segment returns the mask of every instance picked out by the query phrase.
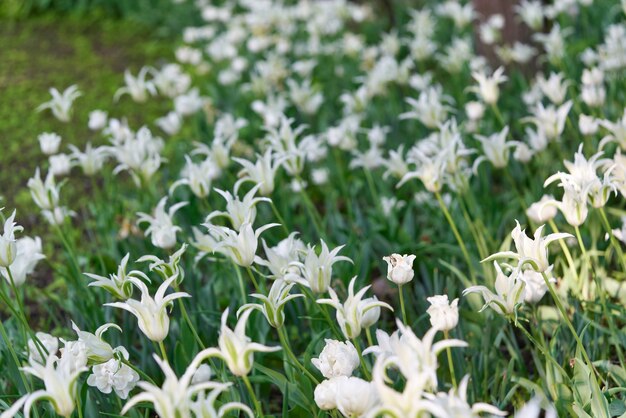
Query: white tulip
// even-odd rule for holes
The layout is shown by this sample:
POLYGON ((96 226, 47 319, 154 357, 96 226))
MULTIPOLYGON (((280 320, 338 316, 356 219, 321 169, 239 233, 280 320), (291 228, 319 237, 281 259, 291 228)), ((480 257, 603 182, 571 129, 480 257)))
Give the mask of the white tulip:
POLYGON ((318 358, 311 359, 312 364, 320 371, 325 378, 330 379, 341 376, 351 376, 354 370, 359 367, 360 361, 358 354, 355 347, 350 341, 342 342, 330 339, 325 339, 325 346, 318 358))
POLYGON ((38 136, 39 143, 42 152, 47 155, 53 155, 57 153, 62 139, 58 134, 54 133, 43 133, 38 136))
MULTIPOLYGON (((15 260, 18 254, 17 243, 15 236, 15 232, 19 232, 23 230, 23 228, 14 222, 16 211, 14 210, 12 214, 6 220, 4 224, 4 231, 2 235, 0 235, 0 266, 5 268, 11 266, 15 260)), ((1 211, 4 208, 0 208, 1 211)))
POLYGON ((50 109, 55 117, 62 122, 69 122, 73 103, 78 97, 83 96, 76 85, 72 85, 61 93, 55 88, 51 88, 49 91, 52 96, 51 100, 42 104, 35 109, 39 112, 46 109, 50 109))
POLYGON ((138 213, 139 217, 137 224, 149 223, 149 227, 145 230, 145 235, 151 237, 152 244, 157 247, 167 249, 174 247, 176 244, 176 233, 182 230, 180 227, 173 224, 173 215, 181 208, 187 205, 189 202, 180 202, 171 206, 166 213, 165 208, 168 196, 164 196, 159 202, 155 208, 152 216, 141 212, 138 213))
POLYGON ((553 205, 547 204, 554 201, 554 197, 551 195, 543 195, 540 200, 530 205, 527 210, 526 213, 530 220, 537 223, 541 223, 549 221, 555 217, 557 213, 557 208, 553 205))
POLYGON ((141 300, 129 299, 123 302, 108 303, 104 305, 123 309, 128 311, 137 317, 139 328, 149 339, 155 342, 161 342, 168 336, 170 320, 168 314, 168 309, 175 300, 184 297, 192 297, 188 294, 183 292, 176 292, 165 296, 165 293, 171 284, 177 279, 177 274, 162 283, 155 294, 154 298, 150 296, 149 291, 144 282, 135 277, 130 277, 128 280, 141 290, 141 300))
POLYGON ((336 395, 337 409, 341 412, 344 417, 358 417, 366 414, 375 407, 379 400, 377 393, 373 384, 357 377, 348 377, 337 380, 337 390, 336 395))
MULTIPOLYGON (((42 252, 42 245, 40 237, 31 238, 29 237, 24 237, 16 240, 16 257, 10 268, 11 274, 15 285, 18 286, 23 285, 27 276, 33 272, 38 262, 46 257, 42 252)), ((0 272, 10 283, 10 278, 8 271, 5 267, 0 267, 0 272)), ((0 248, 3 246, 0 243, 0 248)))
POLYGON ((427 311, 430 317, 430 321, 432 326, 443 331, 448 331, 454 328, 458 323, 459 318, 458 305, 458 298, 453 300, 450 304, 447 295, 437 295, 439 296, 428 297, 427 299, 430 305, 427 311))
POLYGON ((314 399, 318 407, 322 410, 326 411, 331 410, 337 408, 337 386, 339 381, 343 379, 347 379, 346 375, 322 381, 321 383, 317 385, 314 391, 314 399))
POLYGON ((108 115, 106 111, 98 110, 94 110, 89 113, 89 117, 88 126, 90 130, 102 130, 107 124, 108 115))
POLYGON ((246 310, 239 318, 236 326, 234 330, 230 329, 227 324, 229 309, 227 308, 222 315, 221 320, 221 326, 218 341, 219 348, 209 348, 203 351, 206 357, 217 357, 223 360, 231 372, 237 376, 245 376, 249 374, 252 368, 254 360, 253 357, 254 352, 272 352, 280 350, 283 347, 277 346, 271 347, 250 341, 245 332, 246 325, 252 310, 246 310))
POLYGON ((412 281, 414 276, 413 263, 416 257, 415 255, 402 255, 394 253, 390 256, 383 257, 383 260, 387 262, 388 267, 387 272, 387 279, 395 283, 400 286, 412 281))
POLYGON ((337 256, 338 252, 345 246, 339 246, 330 251, 325 242, 321 239, 321 250, 318 256, 315 248, 309 245, 307 249, 305 258, 303 263, 297 263, 301 268, 303 276, 311 290, 315 293, 325 293, 329 288, 332 275, 332 267, 336 262, 343 261, 353 262, 347 256, 337 256))
POLYGON ((548 258, 548 244, 557 240, 572 237, 570 233, 555 233, 542 237, 542 232, 545 225, 540 226, 535 232, 534 237, 530 238, 526 235, 525 230, 522 230, 520 224, 516 220, 516 226, 511 234, 516 248, 516 252, 510 251, 505 251, 496 253, 486 258, 483 262, 501 258, 512 258, 518 260, 518 268, 522 268, 528 264, 534 270, 540 273, 548 271, 550 264, 548 258))
POLYGON ((358 337, 366 324, 366 320, 365 316, 369 310, 383 307, 393 311, 393 308, 387 303, 370 298, 370 301, 365 303, 362 299, 365 293, 372 286, 370 285, 360 289, 355 295, 354 290, 356 279, 356 275, 350 282, 348 289, 348 295, 345 301, 341 303, 335 291, 331 288, 327 289, 330 295, 330 299, 318 299, 316 303, 332 305, 336 310, 336 318, 343 333, 347 339, 352 339, 358 337))

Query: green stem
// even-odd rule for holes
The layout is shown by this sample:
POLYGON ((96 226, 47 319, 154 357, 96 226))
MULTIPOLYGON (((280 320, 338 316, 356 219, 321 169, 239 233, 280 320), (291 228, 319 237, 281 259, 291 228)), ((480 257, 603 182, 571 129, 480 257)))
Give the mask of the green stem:
POLYGON ((441 197, 440 192, 435 193, 436 198, 445 217, 448 222, 457 241, 468 266, 470 275, 474 283, 477 283, 476 278, 474 270, 469 254, 461 236, 451 215, 441 197))
POLYGON ((626 273, 626 258, 619 243, 615 237, 612 230, 605 211, 602 206, 599 210, 603 223, 607 233, 609 236, 611 244, 616 252, 620 261, 622 269, 622 271, 626 273))
POLYGON ((370 327, 366 328, 366 335, 369 348, 370 347, 374 346, 373 341, 370 328, 368 328, 370 327))
POLYGON ((364 167, 363 171, 364 171, 369 190, 375 206, 377 210, 381 213, 382 213, 382 211, 381 202, 373 179, 370 170, 364 167))
POLYGON ((562 367, 554 358, 545 347, 536 340, 520 323, 516 321, 512 321, 517 328, 522 331, 532 344, 534 344, 545 357, 549 361, 559 370, 563 377, 567 377, 568 375, 566 371, 562 367))
POLYGON ((283 327, 279 327, 281 328, 277 328, 279 338, 288 356, 293 363, 306 374, 309 379, 315 384, 319 384, 319 380, 309 372, 306 368, 297 358, 293 352, 291 348, 283 327))
POLYGON ((163 360, 169 363, 169 361, 167 355, 167 354, 163 341, 161 341, 158 343, 161 354, 163 360))
POLYGON ((33 341, 42 359, 46 358, 48 353, 47 350, 43 344, 38 338, 30 326, 26 317, 24 305, 21 299, 20 294, 15 283, 10 267, 6 267, 9 278, 9 284, 14 294, 18 304, 18 308, 17 310, 13 307, 1 286, 0 287, 0 296, 15 317, 22 325, 24 336, 29 335, 33 341))
POLYGON ((26 317, 26 313, 24 305, 19 291, 15 283, 10 267, 7 267, 6 270, 8 274, 9 278, 9 283, 12 290, 17 301, 18 307, 23 319, 24 324, 30 329, 30 326, 28 325, 28 321, 26 317))
MULTIPOLYGON (((455 373, 451 349, 452 348, 448 347, 446 349, 449 368, 451 378, 453 387, 455 390, 457 387, 456 375, 455 373)), ((446 340, 449 339, 449 333, 446 329, 446 331, 444 331, 444 336, 446 340)))
POLYGON ((255 289, 257 293, 263 293, 262 290, 252 272, 250 267, 247 267, 246 270, 249 277, 252 282, 255 289))
POLYGON ((309 288, 305 286, 301 286, 301 288, 304 293, 311 302, 318 307, 318 309, 322 314, 325 320, 328 324, 332 332, 337 338, 342 339, 344 338, 341 332, 337 328, 335 324, 330 317, 329 313, 326 309, 325 305, 317 303, 316 299, 309 288))
POLYGON ((578 348, 582 354, 584 359, 588 366, 592 369, 597 373, 597 371, 590 359, 590 358, 582 342, 568 316, 552 284, 547 276, 545 272, 541 272, 542 276, 550 294, 554 301, 561 315, 567 326, 571 332, 576 341, 578 348))
POLYGON ((76 409, 78 414, 78 418, 83 418, 83 414, 81 402, 79 396, 76 396, 76 409))
MULTIPOLYGON (((310 217, 314 223, 318 236, 322 237, 324 229, 322 227, 322 223, 319 217, 319 214, 308 194, 303 186, 300 192, 310 217)), ((303 185, 304 185, 304 181, 298 176, 295 178, 303 185)))
POLYGON ((243 281, 243 278, 239 267, 236 263, 232 262, 236 272, 240 290, 242 302, 240 303, 243 304, 247 303, 247 295, 245 285, 243 281))
POLYGON ((248 391, 254 406, 256 412, 256 416, 260 418, 264 417, 263 411, 250 382, 247 376, 243 375, 244 376, 241 376, 248 391))
POLYGON ((398 285, 399 290, 399 294, 400 304, 403 321, 408 327, 409 325, 405 309, 404 296, 403 287, 402 285, 398 285))
MULTIPOLYGON (((577 270, 573 259, 568 247, 562 238, 558 240, 558 241, 563 252, 564 253, 570 269, 572 273, 575 277, 578 277, 579 281, 582 280, 578 276, 577 270)), ((554 234, 559 232, 556 224, 551 218, 548 222, 554 234)))
POLYGON ((74 275, 75 285, 79 285, 80 268, 73 249, 63 231, 60 226, 55 224, 54 227, 61 240, 70 260, 74 271, 74 275))
POLYGON ((280 223, 284 232, 287 237, 289 234, 289 230, 286 225, 286 223, 284 219, 280 214, 278 210, 273 201, 274 200, 270 200, 270 205, 274 214, 280 223))
POLYGON ((498 107, 497 108, 497 104, 492 104, 491 107, 496 117, 501 126, 499 127, 503 128, 507 125, 506 124, 502 115, 498 107))
POLYGON ((357 338, 353 338, 352 340, 353 344, 357 351, 360 362, 361 368, 363 374, 363 378, 368 381, 371 380, 371 377, 364 360, 360 344, 357 338))
MULTIPOLYGON (((597 292, 600 297, 600 302, 607 319, 612 336, 618 338, 619 334, 612 315, 608 308, 604 291, 604 289, 599 281, 592 262, 589 258, 589 261, 597 292)), ((584 258, 588 258, 588 255, 578 226, 575 227, 576 236, 584 258)), ((621 346, 621 342, 618 340, 615 345, 620 363, 623 367, 626 363, 624 362, 625 358, 621 346)))
MULTIPOLYGON (((180 309, 184 320, 191 331, 196 341, 201 349, 205 349, 206 348, 201 339, 198 333, 189 316, 183 301, 183 297, 178 299, 180 309)), ((178 292, 178 286, 174 289, 178 292)))
MULTIPOLYGON (((481 259, 486 259, 489 255, 487 244, 484 239, 485 233, 481 233, 477 223, 475 223, 470 215, 468 208, 464 202, 465 199, 468 203, 466 204, 469 206, 470 199, 467 199, 468 193, 463 194, 465 195, 458 194, 459 201, 463 216, 472 234, 481 259)), ((490 278, 490 281, 493 282, 492 271, 486 263, 482 264, 484 277, 490 278)))

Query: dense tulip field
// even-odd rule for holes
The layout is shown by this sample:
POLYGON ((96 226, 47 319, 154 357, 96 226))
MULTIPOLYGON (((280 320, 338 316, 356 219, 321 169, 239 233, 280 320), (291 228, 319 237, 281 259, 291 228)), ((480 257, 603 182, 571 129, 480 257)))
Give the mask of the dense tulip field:
POLYGON ((186 27, 168 61, 124 71, 107 109, 92 109, 87 121, 75 117, 85 86, 50 86, 50 100, 36 108, 42 128, 38 138, 22 138, 25 147, 39 147, 48 159, 28 179, 32 214, 6 206, 0 213, 0 417, 316 417, 459 418, 502 416, 521 418, 557 417, 626 418, 626 44, 626 2, 604 0, 502 1, 500 12, 488 11, 478 3, 453 0, 393 2, 386 13, 377 2, 257 0, 176 0, 195 7, 204 24, 186 27), (152 100, 167 104, 170 113, 136 123, 117 110, 122 101, 140 109, 152 100), (91 134, 78 146, 69 144, 54 130, 66 124, 88 127, 91 134))

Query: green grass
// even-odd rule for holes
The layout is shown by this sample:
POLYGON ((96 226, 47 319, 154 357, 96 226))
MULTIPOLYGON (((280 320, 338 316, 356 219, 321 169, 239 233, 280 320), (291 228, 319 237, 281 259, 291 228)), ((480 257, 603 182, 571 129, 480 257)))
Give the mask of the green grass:
MULTIPOLYGON (((61 16, 48 14, 29 18, 24 21, 0 21, 0 83, 0 196, 5 197, 1 205, 16 208, 23 218, 28 213, 34 213, 34 207, 25 184, 37 166, 46 167, 45 157, 40 151, 37 136, 42 132, 56 132, 63 137, 61 152, 67 152, 67 144, 74 144, 82 148, 89 141, 99 145, 104 141, 87 128, 88 114, 95 109, 106 109, 112 117, 127 117, 131 124, 153 119, 163 115, 171 105, 163 101, 153 101, 139 106, 126 97, 113 106, 112 99, 114 92, 123 84, 123 71, 129 67, 134 73, 142 66, 172 59, 173 39, 157 38, 150 28, 135 23, 96 16, 61 16), (58 121, 49 112, 35 113, 35 107, 49 99, 48 88, 64 89, 76 83, 84 94, 76 101, 72 121, 66 124, 58 121)), ((73 187, 66 190, 68 202, 81 195, 80 188, 73 187)), ((28 223, 35 223, 35 219, 28 219, 28 223)))

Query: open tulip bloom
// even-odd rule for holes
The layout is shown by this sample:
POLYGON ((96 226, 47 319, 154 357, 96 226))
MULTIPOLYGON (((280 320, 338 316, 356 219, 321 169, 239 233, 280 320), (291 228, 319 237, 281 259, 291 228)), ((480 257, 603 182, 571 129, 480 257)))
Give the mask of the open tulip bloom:
POLYGON ((167 310, 174 300, 185 297, 192 297, 188 293, 182 292, 177 292, 165 295, 171 284, 177 280, 177 276, 174 275, 160 285, 154 297, 150 296, 149 290, 146 285, 141 279, 134 277, 129 278, 129 281, 141 291, 141 300, 129 299, 124 302, 107 303, 105 306, 116 307, 127 311, 133 314, 137 319, 140 330, 151 340, 158 343, 162 341, 168 336, 170 321, 167 310))
POLYGON ((271 347, 252 342, 246 334, 246 327, 249 317, 252 312, 251 309, 244 310, 240 316, 234 330, 227 326, 227 322, 229 310, 227 308, 222 315, 220 333, 218 341, 218 348, 209 348, 204 351, 205 357, 217 357, 224 361, 231 372, 237 376, 245 376, 250 373, 253 365, 253 356, 254 352, 272 352, 281 350, 280 346, 271 347))
POLYGON ((516 226, 511 233, 515 246, 516 251, 504 251, 496 253, 483 260, 485 262, 501 258, 510 259, 514 259, 518 261, 518 268, 522 268, 527 265, 534 270, 540 273, 548 271, 550 264, 548 258, 548 250, 547 246, 551 243, 558 240, 573 237, 568 233, 554 233, 542 238, 543 225, 536 229, 533 238, 529 238, 526 234, 525 230, 521 229, 519 222, 516 221, 516 226))

